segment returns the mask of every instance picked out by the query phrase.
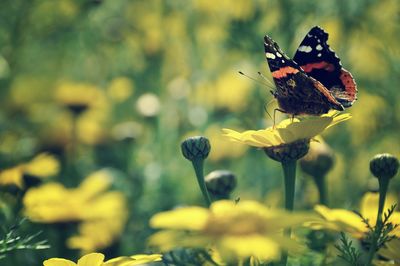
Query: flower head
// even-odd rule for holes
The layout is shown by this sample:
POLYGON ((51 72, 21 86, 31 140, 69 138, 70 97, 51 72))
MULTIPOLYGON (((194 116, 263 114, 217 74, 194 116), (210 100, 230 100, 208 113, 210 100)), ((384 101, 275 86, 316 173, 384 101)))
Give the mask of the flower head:
POLYGON ((58 183, 50 183, 28 190, 23 199, 25 214, 30 220, 41 223, 50 223, 74 221, 80 222, 78 232, 80 233, 68 239, 68 244, 71 248, 75 248, 87 253, 107 247, 119 236, 123 229, 127 218, 127 210, 125 197, 121 192, 113 191, 106 191, 111 184, 112 177, 107 171, 103 170, 94 173, 85 179, 78 188, 69 189, 58 183))
POLYGON ((127 266, 142 265, 148 263, 157 261, 161 261, 162 254, 149 254, 151 255, 142 254, 134 255, 129 257, 127 256, 114 258, 105 262, 104 261, 105 256, 100 253, 91 253, 86 255, 79 259, 77 264, 69 260, 61 258, 52 258, 45 261, 43 263, 44 266, 127 266))
MULTIPOLYGON (((367 227, 360 216, 354 212, 343 209, 330 209, 327 207, 322 205, 318 205, 313 209, 320 215, 323 220, 309 223, 310 227, 314 229, 320 229, 324 228, 329 230, 338 231, 343 231, 349 233, 357 238, 363 238, 368 231, 367 227)), ((379 193, 367 192, 361 200, 360 209, 360 213, 363 218, 366 219, 371 227, 375 227, 376 223, 376 216, 378 211, 379 193)), ((386 199, 384 209, 386 212, 396 202, 395 198, 389 194, 386 199)), ((400 212, 394 211, 388 220, 393 224, 397 224, 400 219, 400 212)), ((389 234, 400 237, 400 229, 396 228, 389 234)))
POLYGON ((28 175, 32 177, 39 178, 44 178, 56 175, 59 171, 59 161, 52 155, 45 153, 41 153, 33 158, 32 160, 26 163, 23 163, 13 167, 0 171, 0 185, 14 185, 21 189, 25 188, 24 176, 28 175))
POLYGON ((274 260, 279 258, 281 248, 300 251, 297 243, 292 240, 281 236, 281 230, 292 226, 299 225, 306 221, 314 219, 313 215, 305 214, 288 213, 284 211, 269 209, 259 203, 252 201, 243 201, 236 204, 234 202, 226 200, 222 200, 213 203, 209 209, 198 207, 187 207, 165 212, 159 213, 152 217, 150 223, 152 227, 165 229, 153 235, 150 240, 151 244, 159 247, 163 250, 168 250, 177 247, 204 247, 209 246, 214 247, 225 259, 232 258, 246 258, 251 256, 255 256, 263 260, 274 260))
POLYGON ((321 133, 326 129, 332 126, 349 119, 351 114, 340 114, 337 112, 331 112, 321 116, 306 117, 300 120, 296 118, 292 119, 286 119, 284 120, 274 127, 270 127, 262 130, 251 130, 240 133, 230 129, 223 129, 225 136, 229 138, 233 141, 240 142, 252 146, 262 148, 266 148, 278 146, 295 142, 299 140, 310 139, 321 133))
POLYGON ((278 161, 295 160, 304 156, 308 151, 309 145, 309 141, 316 136, 321 133, 326 129, 336 124, 349 119, 351 116, 348 114, 340 114, 337 112, 330 112, 330 113, 317 117, 305 117, 300 120, 296 118, 284 120, 274 127, 270 127, 262 130, 251 130, 240 133, 230 129, 223 129, 225 136, 229 138, 233 141, 239 142, 256 147, 263 148, 271 158, 278 161))

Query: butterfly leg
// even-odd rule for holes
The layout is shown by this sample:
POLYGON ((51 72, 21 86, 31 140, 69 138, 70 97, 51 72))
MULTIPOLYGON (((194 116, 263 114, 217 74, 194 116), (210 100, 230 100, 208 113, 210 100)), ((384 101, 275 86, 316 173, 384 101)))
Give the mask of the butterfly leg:
POLYGON ((277 108, 274 109, 273 124, 273 129, 275 129, 276 115, 276 111, 278 111, 282 113, 286 113, 284 110, 277 108))

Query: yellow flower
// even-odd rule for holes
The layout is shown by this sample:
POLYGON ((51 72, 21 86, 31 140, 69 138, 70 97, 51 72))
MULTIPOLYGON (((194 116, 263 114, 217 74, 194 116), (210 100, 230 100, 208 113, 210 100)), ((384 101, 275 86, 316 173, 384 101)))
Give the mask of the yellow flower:
POLYGON ((69 260, 64 259, 60 258, 52 258, 45 261, 43 263, 44 266, 127 266, 142 265, 148 263, 157 261, 161 261, 162 254, 152 254, 148 255, 142 254, 135 255, 128 257, 120 257, 109 260, 104 263, 104 255, 100 253, 91 253, 86 255, 79 259, 77 264, 69 260))
POLYGON ((104 104, 105 98, 103 92, 95 86, 91 84, 84 83, 62 82, 57 88, 55 93, 55 97, 56 101, 64 105, 70 109, 74 113, 79 114, 84 111, 90 107, 94 106, 98 106, 104 104))
POLYGON ((353 212, 343 209, 330 209, 327 207, 322 205, 318 205, 313 209, 321 216, 323 220, 316 222, 312 222, 308 224, 311 228, 319 230, 320 229, 326 229, 340 232, 341 231, 349 233, 355 237, 362 238, 368 230, 367 226, 362 220, 360 216, 353 212))
POLYGON ((26 174, 39 178, 45 178, 51 176, 57 175, 60 167, 59 162, 55 157, 49 154, 45 153, 41 153, 32 159, 30 162, 18 165, 14 167, 4 170, 0 172, 0 185, 9 185, 13 184, 22 189, 24 188, 25 184, 24 185, 23 175, 26 174))
POLYGON ((281 233, 282 229, 297 225, 301 225, 304 221, 309 221, 316 218, 314 216, 307 214, 288 213, 280 210, 272 210, 267 208, 261 204, 253 201, 243 201, 236 204, 232 201, 222 200, 213 203, 209 209, 198 207, 186 207, 166 212, 159 213, 153 216, 150 221, 151 226, 155 228, 162 228, 163 230, 153 235, 150 239, 150 244, 159 247, 163 250, 167 250, 177 247, 204 247, 208 246, 215 247, 216 251, 224 258, 228 260, 234 258, 240 259, 254 256, 266 261, 279 259, 281 249, 286 249, 299 252, 301 248, 295 241, 282 237, 281 233))
MULTIPOLYGON (((310 226, 315 229, 320 229, 324 228, 330 230, 347 232, 358 238, 363 238, 368 231, 366 224, 362 221, 361 217, 354 212, 343 209, 329 209, 328 207, 321 205, 317 205, 314 209, 323 219, 323 221, 309 223, 310 226)), ((361 201, 360 213, 364 218, 368 220, 369 224, 373 227, 375 226, 378 209, 379 199, 379 193, 368 192, 363 197, 361 201)), ((385 213, 396 202, 395 198, 389 194, 386 199, 384 209, 385 213)), ((400 219, 400 212, 393 212, 389 220, 392 224, 397 224, 400 219)), ((398 237, 400 237, 400 229, 395 229, 391 232, 398 237)))
POLYGON ((128 99, 133 93, 134 88, 134 84, 132 80, 126 77, 119 77, 112 80, 107 89, 107 92, 108 96, 116 102, 122 102, 128 99))
MULTIPOLYGON (((371 226, 376 226, 376 221, 379 205, 379 193, 371 192, 366 192, 361 200, 360 212, 362 216, 368 220, 371 226)), ((398 204, 395 196, 391 194, 387 194, 383 211, 386 212, 395 204, 398 204)), ((390 216, 389 221, 394 225, 399 224, 400 218, 400 212, 396 211, 390 216)), ((391 232, 398 237, 400 237, 400 228, 397 227, 391 232)))
POLYGON ((43 262, 43 266, 100 266, 103 264, 104 260, 104 255, 99 253, 93 253, 86 255, 79 259, 77 264, 69 260, 64 259, 60 258, 52 258, 47 260, 43 262))
POLYGON ((274 127, 270 127, 262 130, 251 130, 240 133, 230 129, 223 129, 224 135, 233 141, 240 142, 254 147, 265 148, 279 146, 285 144, 293 143, 300 140, 311 139, 321 133, 326 129, 343 121, 350 119, 350 114, 340 114, 337 112, 331 112, 321 116, 315 116, 305 117, 301 120, 296 118, 284 120, 274 127))
POLYGON ((85 179, 78 188, 73 189, 69 189, 58 183, 49 183, 39 187, 28 190, 23 199, 25 215, 32 221, 43 223, 49 223, 75 221, 81 222, 78 229, 79 234, 71 237, 68 241, 68 245, 72 248, 77 248, 84 252, 90 252, 104 248, 110 245, 121 233, 127 219, 127 209, 125 196, 121 193, 116 191, 106 192, 111 184, 112 176, 104 170, 94 173, 85 179))

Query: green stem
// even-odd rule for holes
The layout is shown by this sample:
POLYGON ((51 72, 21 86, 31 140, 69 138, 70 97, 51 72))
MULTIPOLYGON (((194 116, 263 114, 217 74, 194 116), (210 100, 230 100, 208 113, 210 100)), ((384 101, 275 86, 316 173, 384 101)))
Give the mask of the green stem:
POLYGON ((211 200, 207 189, 206 186, 204 178, 203 167, 204 160, 200 159, 198 160, 194 160, 192 161, 193 167, 195 171, 198 183, 202 193, 207 206, 209 207, 210 206, 212 201, 211 200))
POLYGON ((327 194, 325 178, 324 174, 319 176, 313 176, 314 181, 317 187, 319 194, 319 203, 326 206, 328 205, 327 194))
MULTIPOLYGON (((297 162, 296 160, 292 160, 290 161, 282 162, 282 166, 284 174, 285 196, 285 209, 289 211, 293 211, 294 207, 295 184, 296 172, 296 166, 297 162)), ((284 252, 283 251, 280 265, 287 265, 288 256, 288 252, 284 252)), ((291 228, 286 228, 284 231, 284 236, 288 237, 289 239, 291 236, 291 228)))
POLYGON ((368 254, 367 261, 367 265, 372 265, 372 261, 375 255, 377 247, 378 241, 381 235, 383 226, 382 217, 383 210, 385 202, 387 192, 390 179, 389 177, 380 177, 379 179, 378 177, 379 185, 379 204, 375 227, 372 242, 371 247, 368 254))

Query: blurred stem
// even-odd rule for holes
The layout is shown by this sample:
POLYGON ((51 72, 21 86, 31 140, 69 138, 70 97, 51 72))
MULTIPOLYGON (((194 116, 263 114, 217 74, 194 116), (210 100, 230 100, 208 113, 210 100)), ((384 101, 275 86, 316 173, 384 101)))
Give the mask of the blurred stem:
POLYGON ((211 200, 205 183, 203 170, 204 160, 202 159, 196 159, 192 161, 193 167, 195 171, 198 183, 202 193, 207 206, 208 208, 211 204, 211 200))
MULTIPOLYGON (((295 160, 292 160, 288 161, 282 162, 282 166, 284 174, 285 196, 285 209, 291 212, 294 208, 295 183, 296 173, 296 167, 297 161, 295 160)), ((287 265, 288 256, 288 252, 283 252, 282 255, 280 265, 287 265)), ((286 228, 284 231, 284 236, 290 238, 291 236, 291 228, 286 228)))
POLYGON ((319 194, 319 203, 326 206, 328 205, 327 194, 325 178, 325 175, 321 175, 319 176, 313 176, 314 181, 317 187, 319 194))
POLYGON ((367 260, 367 264, 365 265, 372 265, 372 261, 374 257, 377 250, 377 247, 380 236, 381 236, 383 227, 382 216, 386 196, 390 179, 389 177, 380 177, 379 179, 378 177, 379 185, 379 204, 375 227, 373 235, 372 242, 368 255, 367 260))

